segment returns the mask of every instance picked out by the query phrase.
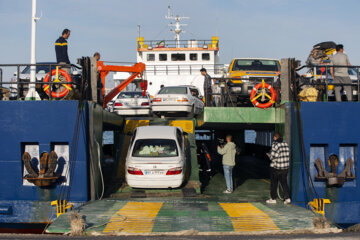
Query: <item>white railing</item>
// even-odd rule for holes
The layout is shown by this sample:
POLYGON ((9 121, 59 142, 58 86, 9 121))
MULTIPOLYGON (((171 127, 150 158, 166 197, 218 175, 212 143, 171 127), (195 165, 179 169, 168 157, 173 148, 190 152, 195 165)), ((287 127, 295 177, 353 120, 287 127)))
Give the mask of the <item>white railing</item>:
POLYGON ((189 75, 198 74, 200 71, 200 69, 205 68, 209 74, 223 74, 227 72, 228 66, 224 64, 191 64, 187 65, 183 64, 185 65, 146 65, 146 71, 147 75, 180 75, 184 74, 189 75))

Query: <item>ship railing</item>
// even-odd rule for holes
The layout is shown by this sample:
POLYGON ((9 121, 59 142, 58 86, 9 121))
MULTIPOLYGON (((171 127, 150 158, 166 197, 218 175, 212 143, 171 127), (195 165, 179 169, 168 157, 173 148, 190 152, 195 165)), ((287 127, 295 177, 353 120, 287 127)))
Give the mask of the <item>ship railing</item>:
POLYGON ((35 85, 35 88, 43 101, 47 99, 52 100, 51 92, 54 84, 59 84, 51 81, 47 82, 44 82, 44 78, 46 74, 50 74, 49 78, 53 77, 52 71, 59 65, 59 69, 64 68, 69 68, 73 70, 70 74, 72 81, 65 83, 77 88, 79 88, 81 81, 81 68, 74 64, 61 64, 61 65, 54 63, 38 63, 36 64, 0 64, 0 80, 0 100, 24 100, 27 93, 30 85, 35 85), (30 82, 30 76, 31 68, 29 73, 23 73, 26 67, 32 67, 30 66, 41 67, 48 67, 48 70, 43 72, 36 72, 36 82, 30 82), (45 85, 49 85, 49 94, 46 94, 42 87, 45 85), (78 78, 76 80, 73 74, 75 70, 80 72, 77 74, 78 78), (9 81, 4 80, 4 74, 9 75, 9 81), (16 69, 15 73, 11 74, 11 73, 14 68, 16 69), (39 80, 38 74, 42 76, 41 80, 39 80))
POLYGON ((305 65, 298 68, 296 70, 298 74, 297 83, 298 92, 303 89, 307 87, 313 87, 317 89, 322 96, 321 101, 329 101, 329 97, 335 95, 333 90, 329 90, 329 86, 335 87, 339 86, 341 87, 348 86, 352 87, 351 92, 352 90, 353 100, 351 101, 360 101, 360 77, 359 79, 360 66, 350 65, 351 66, 340 65, 336 65, 325 64, 321 65, 305 65), (335 83, 331 75, 331 68, 335 69, 338 68, 347 68, 349 76, 351 80, 351 83, 335 83), (307 70, 306 73, 299 73, 305 70, 307 70))
POLYGON ((140 49, 146 49, 148 50, 165 48, 200 48, 205 50, 206 49, 218 49, 219 47, 219 40, 217 39, 214 39, 210 40, 178 40, 180 41, 174 40, 152 40, 140 41, 142 40, 137 41, 137 48, 140 49))
MULTIPOLYGON (((239 106, 244 107, 254 107, 250 102, 250 91, 247 96, 245 93, 241 92, 240 93, 231 91, 231 86, 233 86, 233 81, 239 81, 239 78, 223 77, 213 77, 212 91, 210 95, 212 97, 211 106, 206 107, 235 107, 239 106), (238 97, 243 100, 240 102, 238 101, 238 97)), ((265 81, 274 87, 275 91, 278 92, 280 91, 279 81, 279 78, 272 78, 271 80, 267 79, 265 81)), ((253 80, 249 80, 253 85, 253 86, 261 82, 261 77, 253 80)))
POLYGON ((226 74, 228 67, 227 65, 223 64, 179 64, 177 65, 147 65, 146 68, 146 72, 147 74, 156 75, 167 75, 196 74, 200 74, 200 69, 204 68, 206 69, 208 74, 226 74))

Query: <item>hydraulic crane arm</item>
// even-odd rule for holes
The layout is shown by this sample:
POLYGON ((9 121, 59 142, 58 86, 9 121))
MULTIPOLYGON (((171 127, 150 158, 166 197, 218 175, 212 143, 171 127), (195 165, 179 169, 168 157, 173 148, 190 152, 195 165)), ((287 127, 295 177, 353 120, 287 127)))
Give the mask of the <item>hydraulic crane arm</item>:
POLYGON ((104 101, 103 102, 104 109, 107 105, 109 101, 110 101, 119 93, 130 83, 136 78, 138 77, 142 77, 144 71, 145 71, 146 67, 144 63, 137 63, 132 66, 123 66, 109 65, 105 65, 104 66, 103 61, 98 61, 97 64, 97 68, 100 74, 101 80, 102 80, 104 101), (127 72, 131 73, 130 77, 125 80, 122 82, 112 90, 105 97, 105 77, 111 72, 127 72))

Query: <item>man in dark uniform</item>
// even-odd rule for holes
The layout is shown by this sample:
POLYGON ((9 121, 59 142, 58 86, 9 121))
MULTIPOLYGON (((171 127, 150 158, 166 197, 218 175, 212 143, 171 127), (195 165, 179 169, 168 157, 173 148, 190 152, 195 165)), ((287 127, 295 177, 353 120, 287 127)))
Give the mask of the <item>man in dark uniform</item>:
MULTIPOLYGON (((70 61, 68 55, 68 46, 67 39, 69 38, 70 34, 70 30, 68 29, 64 29, 61 36, 56 40, 55 45, 55 49, 57 61, 58 64, 70 64, 70 61)), ((62 69, 69 73, 70 73, 70 67, 63 67, 62 69)))
POLYGON ((205 102, 205 106, 210 107, 212 104, 211 98, 212 92, 212 88, 211 77, 207 72, 205 68, 202 68, 200 71, 201 73, 204 77, 204 88, 205 102))

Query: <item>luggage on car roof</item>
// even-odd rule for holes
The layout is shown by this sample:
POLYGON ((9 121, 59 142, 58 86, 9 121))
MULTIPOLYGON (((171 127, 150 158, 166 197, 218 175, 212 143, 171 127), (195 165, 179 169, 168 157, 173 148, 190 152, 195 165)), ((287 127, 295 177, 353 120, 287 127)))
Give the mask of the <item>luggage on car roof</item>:
POLYGON ((333 54, 335 52, 336 44, 335 42, 331 41, 325 41, 327 42, 322 42, 317 44, 313 46, 313 48, 310 53, 306 61, 306 64, 309 65, 317 65, 322 64, 323 60, 325 60, 329 59, 329 56, 333 54))
POLYGON ((324 50, 329 49, 335 49, 336 47, 336 43, 332 41, 325 41, 327 42, 322 42, 317 44, 312 47, 315 49, 320 49, 324 50))

